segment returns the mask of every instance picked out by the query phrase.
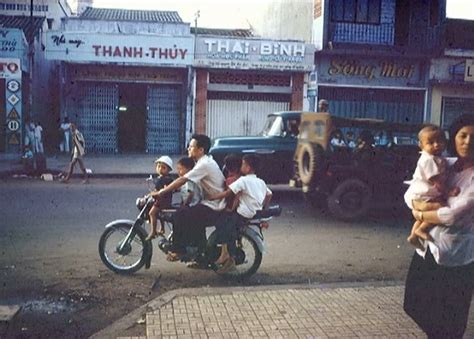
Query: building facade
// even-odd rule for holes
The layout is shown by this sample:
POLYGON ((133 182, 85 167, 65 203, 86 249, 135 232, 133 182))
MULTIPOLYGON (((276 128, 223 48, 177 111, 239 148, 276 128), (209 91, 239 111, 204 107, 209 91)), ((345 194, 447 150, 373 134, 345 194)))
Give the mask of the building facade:
POLYGON ((188 86, 193 56, 194 37, 190 33, 189 24, 183 22, 176 12, 126 10, 88 8, 80 16, 68 18, 60 31, 50 32, 47 36, 47 57, 54 60, 61 60, 60 70, 61 96, 61 118, 67 117, 79 125, 87 141, 88 151, 105 153, 124 152, 178 153, 183 149, 186 123, 189 119, 191 107, 188 86))
POLYGON ((190 29, 189 23, 184 23, 176 12, 141 11, 88 8, 81 15, 65 19, 61 30, 48 32, 46 50, 48 59, 60 61, 59 74, 61 94, 60 119, 67 117, 78 124, 86 139, 88 151, 108 153, 121 152, 142 152, 176 154, 181 153, 192 133, 207 133, 210 137, 240 134, 257 134, 262 128, 267 114, 275 111, 302 108, 305 75, 313 69, 314 48, 302 42, 255 39, 248 30, 190 29))
POLYGON ((196 54, 194 63, 196 77, 195 130, 213 137, 236 135, 255 135, 262 131, 268 114, 277 111, 302 110, 305 78, 313 68, 314 47, 301 41, 272 40, 249 36, 233 36, 234 31, 230 30, 217 34, 216 30, 207 29, 200 32, 196 39, 196 54))
POLYGON ((430 99, 431 111, 431 121, 444 127, 448 127, 455 118, 461 114, 467 113, 474 114, 474 21, 452 19, 448 19, 443 22, 440 38, 438 54, 432 59, 430 71, 430 81, 431 95, 430 99))
POLYGON ((349 1, 336 0, 326 1, 315 1, 313 29, 313 41, 319 49, 315 56, 316 71, 314 87, 315 99, 328 99, 331 113, 341 116, 375 118, 399 122, 417 123, 431 119, 428 104, 430 92, 429 78, 430 60, 435 50, 445 6, 438 1, 411 2, 407 0, 371 0, 349 1))

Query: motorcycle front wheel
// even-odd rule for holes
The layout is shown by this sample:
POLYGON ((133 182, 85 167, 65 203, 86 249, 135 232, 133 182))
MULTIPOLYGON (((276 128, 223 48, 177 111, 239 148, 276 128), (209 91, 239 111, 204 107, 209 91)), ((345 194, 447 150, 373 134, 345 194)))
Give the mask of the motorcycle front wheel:
POLYGON ((130 274, 135 272, 142 268, 146 262, 146 256, 147 246, 151 246, 145 241, 146 237, 146 233, 141 228, 137 228, 132 240, 124 243, 129 232, 133 225, 127 224, 117 224, 106 229, 102 235, 99 242, 99 252, 101 260, 108 268, 117 273, 124 274, 130 274))
MULTIPOLYGON (((235 262, 236 263, 235 270, 220 275, 226 278, 236 280, 242 280, 247 279, 255 273, 261 265, 262 259, 262 254, 255 240, 244 232, 239 240, 236 241, 236 250, 234 254, 235 262)), ((213 249, 213 262, 217 259, 220 253, 220 247, 214 246, 213 249)))

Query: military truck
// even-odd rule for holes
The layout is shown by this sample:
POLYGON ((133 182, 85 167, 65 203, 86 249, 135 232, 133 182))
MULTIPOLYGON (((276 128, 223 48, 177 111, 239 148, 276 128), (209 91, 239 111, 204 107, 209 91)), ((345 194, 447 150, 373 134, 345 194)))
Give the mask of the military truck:
POLYGON ((371 207, 386 207, 401 202, 407 186, 404 182, 411 179, 419 154, 417 135, 422 126, 418 125, 388 122, 382 120, 357 118, 353 119, 333 116, 329 113, 302 113, 297 145, 293 160, 294 168, 294 175, 290 182, 291 187, 300 187, 306 199, 313 204, 327 208, 333 216, 349 221, 365 216, 371 207))

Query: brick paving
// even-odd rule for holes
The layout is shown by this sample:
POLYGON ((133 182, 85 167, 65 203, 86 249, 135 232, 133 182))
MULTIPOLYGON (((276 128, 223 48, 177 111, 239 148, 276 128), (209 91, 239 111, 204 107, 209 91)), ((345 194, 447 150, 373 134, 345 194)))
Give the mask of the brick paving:
MULTIPOLYGON (((204 292, 179 293, 168 302, 164 302, 146 313, 146 334, 143 338, 263 338, 418 338, 426 337, 413 321, 403 312, 403 286, 360 286, 355 287, 321 287, 269 289, 261 288, 218 290, 213 293, 212 289, 204 292)), ((465 338, 474 338, 474 312, 471 312, 465 338)))
POLYGON ((193 296, 180 296, 146 316, 146 338, 304 338, 401 337, 423 337, 423 333, 418 328, 415 323, 404 314, 402 307, 402 287, 378 287, 323 289, 296 289, 261 291, 241 291, 228 294, 193 296))

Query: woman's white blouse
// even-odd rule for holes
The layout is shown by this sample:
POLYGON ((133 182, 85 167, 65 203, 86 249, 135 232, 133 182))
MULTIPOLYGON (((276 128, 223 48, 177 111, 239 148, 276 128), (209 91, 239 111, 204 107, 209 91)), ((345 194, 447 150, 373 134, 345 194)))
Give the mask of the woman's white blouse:
MULTIPOLYGON (((443 225, 433 227, 429 233, 433 238, 433 242, 427 241, 424 243, 425 249, 427 243, 434 258, 438 264, 446 266, 457 266, 464 265, 474 262, 474 166, 461 172, 450 174, 448 181, 448 187, 459 187, 460 193, 455 197, 450 197, 447 202, 447 206, 440 208, 437 212, 439 218, 443 225)), ((404 199, 409 208, 413 209, 412 202, 415 198, 408 190, 405 194, 404 199)), ((417 249, 417 253, 424 257, 427 252, 417 249)), ((454 158, 450 158, 447 163, 452 164, 457 160, 454 158)))

